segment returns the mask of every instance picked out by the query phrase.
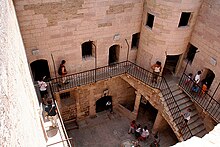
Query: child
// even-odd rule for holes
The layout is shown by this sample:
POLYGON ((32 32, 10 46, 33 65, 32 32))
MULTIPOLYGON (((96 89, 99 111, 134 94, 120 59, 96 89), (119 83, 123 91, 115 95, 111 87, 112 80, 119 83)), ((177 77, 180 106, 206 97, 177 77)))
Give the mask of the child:
POLYGON ((202 86, 202 95, 204 95, 207 91, 207 82, 205 82, 202 86))
POLYGON ((192 79, 193 74, 191 73, 189 73, 187 78, 185 82, 186 85, 187 83, 187 86, 192 79))

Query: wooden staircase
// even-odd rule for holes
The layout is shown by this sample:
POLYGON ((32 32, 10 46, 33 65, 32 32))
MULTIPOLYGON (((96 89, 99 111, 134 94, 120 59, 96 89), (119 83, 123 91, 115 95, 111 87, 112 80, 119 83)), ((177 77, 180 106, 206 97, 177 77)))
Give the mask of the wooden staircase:
POLYGON ((177 82, 171 80, 171 81, 168 82, 168 84, 177 103, 181 111, 181 112, 185 112, 189 107, 192 111, 191 114, 191 118, 188 123, 188 127, 189 127, 193 135, 193 136, 202 137, 206 134, 207 134, 207 132, 203 123, 203 122, 196 109, 193 102, 190 99, 179 87, 177 83, 177 82))

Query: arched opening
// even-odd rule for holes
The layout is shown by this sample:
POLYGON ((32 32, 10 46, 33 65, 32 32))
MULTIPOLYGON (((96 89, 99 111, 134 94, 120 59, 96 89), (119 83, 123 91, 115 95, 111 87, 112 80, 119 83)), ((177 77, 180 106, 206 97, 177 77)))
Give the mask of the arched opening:
POLYGON ((203 85, 206 81, 207 85, 208 90, 209 89, 215 77, 215 75, 213 71, 209 69, 206 68, 203 73, 204 73, 204 80, 203 78, 202 83, 203 85))
POLYGON ((110 96, 105 96, 96 101, 96 113, 104 111, 108 109, 110 108, 108 107, 112 107, 112 97, 110 96), (111 103, 111 105, 109 106, 106 105, 109 100, 111 103))
POLYGON ((89 42, 85 42, 81 45, 82 51, 82 58, 84 59, 89 57, 93 57, 95 54, 95 50, 93 44, 95 43, 91 41, 87 41, 89 42))
POLYGON ((37 60, 31 63, 30 65, 33 77, 35 81, 37 81, 41 79, 45 76, 46 76, 45 79, 46 80, 50 79, 50 74, 49 70, 48 61, 46 60, 40 59, 42 60, 37 60))
POLYGON ((120 46, 118 45, 114 45, 110 47, 109 50, 109 62, 108 60, 109 65, 116 63, 119 61, 119 54, 120 46))

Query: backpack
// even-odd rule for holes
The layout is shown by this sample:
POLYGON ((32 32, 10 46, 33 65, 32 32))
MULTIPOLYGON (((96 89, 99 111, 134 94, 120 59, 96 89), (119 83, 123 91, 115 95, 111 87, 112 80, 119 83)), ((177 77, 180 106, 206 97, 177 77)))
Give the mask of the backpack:
POLYGON ((61 75, 62 75, 62 66, 60 66, 58 70, 58 74, 61 75))

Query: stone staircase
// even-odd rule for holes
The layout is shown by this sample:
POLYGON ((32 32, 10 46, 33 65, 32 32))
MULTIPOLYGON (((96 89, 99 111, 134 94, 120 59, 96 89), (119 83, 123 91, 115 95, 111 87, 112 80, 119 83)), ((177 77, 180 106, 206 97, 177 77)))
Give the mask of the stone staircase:
POLYGON ((189 126, 191 133, 192 131, 193 136, 202 137, 206 134, 207 134, 207 132, 204 125, 202 120, 199 115, 193 103, 190 99, 179 87, 177 83, 177 82, 170 80, 168 83, 168 84, 177 103, 181 111, 181 112, 185 112, 189 107, 192 111, 191 114, 191 118, 188 123, 188 128, 189 126))

